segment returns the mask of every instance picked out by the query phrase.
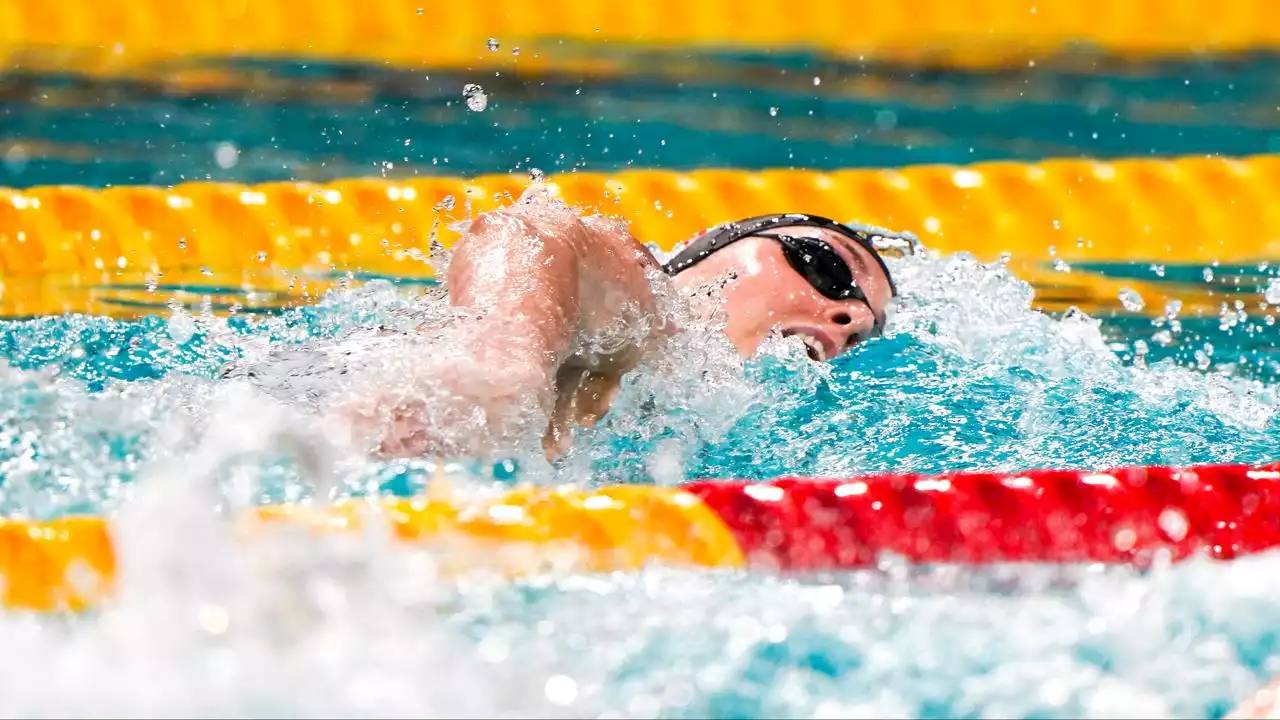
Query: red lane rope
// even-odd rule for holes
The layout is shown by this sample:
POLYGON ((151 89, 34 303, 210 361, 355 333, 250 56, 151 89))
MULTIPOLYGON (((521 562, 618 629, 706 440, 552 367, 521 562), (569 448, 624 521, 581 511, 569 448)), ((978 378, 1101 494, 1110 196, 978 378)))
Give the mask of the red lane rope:
POLYGON ((1280 546, 1280 463, 1263 466, 1130 467, 1104 471, 1041 470, 1013 473, 888 474, 842 479, 783 478, 771 482, 701 481, 684 486, 723 518, 753 566, 792 570, 850 569, 872 565, 886 552, 916 563, 1071 562, 1129 563, 1144 567, 1165 553, 1172 561, 1203 555, 1223 560, 1280 546))

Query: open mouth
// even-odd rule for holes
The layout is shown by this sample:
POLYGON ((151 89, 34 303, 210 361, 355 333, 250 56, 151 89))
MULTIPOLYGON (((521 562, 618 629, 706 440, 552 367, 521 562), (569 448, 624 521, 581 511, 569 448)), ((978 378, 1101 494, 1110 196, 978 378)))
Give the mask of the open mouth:
POLYGON ((802 332, 791 330, 783 330, 782 337, 799 337, 803 342, 807 349, 807 353, 810 359, 816 362, 824 362, 828 359, 825 346, 822 342, 815 338, 802 332))

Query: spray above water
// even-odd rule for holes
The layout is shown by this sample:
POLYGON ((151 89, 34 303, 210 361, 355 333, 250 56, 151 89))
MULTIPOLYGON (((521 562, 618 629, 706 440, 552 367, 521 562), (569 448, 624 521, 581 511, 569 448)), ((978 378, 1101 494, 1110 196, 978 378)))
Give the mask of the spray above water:
MULTIPOLYGON (((421 490, 440 471, 468 491, 483 492, 514 477, 539 482, 680 482, 688 478, 1162 462, 1261 461, 1278 445, 1275 386, 1161 363, 1123 363, 1105 341, 1102 323, 1076 312, 1058 320, 1032 310, 1032 289, 1005 270, 967 257, 923 254, 889 262, 903 292, 885 336, 828 365, 810 362, 799 339, 776 337, 745 364, 721 333, 693 330, 672 335, 626 379, 611 413, 554 466, 546 461, 531 432, 496 463, 376 460, 329 420, 339 400, 378 390, 405 394, 460 443, 484 430, 429 381, 432 373, 462 358, 451 309, 440 287, 416 294, 376 281, 268 319, 219 318, 180 311, 134 324, 80 316, 10 323, 3 328, 15 367, 0 368, 3 498, 8 514, 44 517, 74 511, 112 512, 120 532, 123 594, 99 614, 66 623, 2 614, 11 687, 0 706, 6 714, 441 715, 533 714, 934 716, 985 715, 1101 716, 1134 707, 1149 716, 1210 714, 1253 688, 1275 648, 1267 629, 1277 592, 1241 578, 1278 576, 1269 557, 1222 566, 1194 565, 1144 578, 1124 571, 1038 581, 1034 568, 917 578, 907 568, 803 580, 652 570, 615 577, 575 577, 513 585, 442 580, 431 552, 390 543, 382 527, 347 536, 270 534, 244 546, 228 520, 249 504, 421 490)), ((661 313, 692 329, 703 321, 655 276, 661 313)), ((604 349, 630 330, 593 338, 604 349)))
POLYGON ((472 112, 481 112, 486 109, 488 102, 488 96, 480 85, 472 83, 464 85, 463 92, 463 97, 467 107, 472 112))

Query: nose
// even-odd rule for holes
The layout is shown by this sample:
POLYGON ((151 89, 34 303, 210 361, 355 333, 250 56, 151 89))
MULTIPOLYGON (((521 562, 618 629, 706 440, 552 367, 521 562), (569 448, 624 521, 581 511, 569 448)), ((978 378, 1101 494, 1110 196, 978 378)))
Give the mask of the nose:
POLYGON ((875 319, 869 308, 859 306, 838 308, 829 311, 827 319, 832 326, 836 340, 840 345, 842 349, 852 346, 871 335, 875 324, 875 319))

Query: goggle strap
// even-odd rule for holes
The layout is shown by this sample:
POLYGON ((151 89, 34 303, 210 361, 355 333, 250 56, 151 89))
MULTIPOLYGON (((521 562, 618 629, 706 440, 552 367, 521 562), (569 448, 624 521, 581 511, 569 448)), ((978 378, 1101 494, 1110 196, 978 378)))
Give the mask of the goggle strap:
MULTIPOLYGON (((888 282, 892 295, 897 296, 896 286, 884 260, 872 241, 872 232, 850 227, 825 217, 807 214, 789 213, 758 216, 720 225, 710 229, 694 239, 664 265, 664 271, 669 275, 674 275, 693 266, 713 253, 739 240, 756 235, 764 231, 791 226, 815 227, 831 230, 851 239, 867 250, 878 263, 888 282)), ((907 237, 891 233, 877 231, 873 234, 890 238, 907 237)))

